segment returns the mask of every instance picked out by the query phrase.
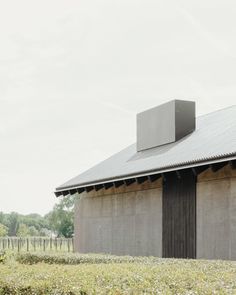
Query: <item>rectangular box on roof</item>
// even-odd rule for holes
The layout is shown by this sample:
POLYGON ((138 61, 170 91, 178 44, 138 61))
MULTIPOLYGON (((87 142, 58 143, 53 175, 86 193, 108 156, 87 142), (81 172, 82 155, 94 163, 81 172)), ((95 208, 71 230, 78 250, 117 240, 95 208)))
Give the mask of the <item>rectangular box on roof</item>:
POLYGON ((195 130, 195 102, 191 101, 177 100, 173 100, 171 101, 151 109, 142 112, 137 115, 137 151, 141 151, 177 141, 195 130))

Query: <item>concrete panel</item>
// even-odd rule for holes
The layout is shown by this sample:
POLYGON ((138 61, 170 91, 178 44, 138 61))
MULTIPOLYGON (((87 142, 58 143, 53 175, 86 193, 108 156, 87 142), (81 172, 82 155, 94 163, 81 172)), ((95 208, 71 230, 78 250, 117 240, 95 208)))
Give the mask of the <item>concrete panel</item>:
POLYGON ((136 255, 144 256, 151 255, 148 253, 149 245, 149 234, 148 236, 149 230, 149 216, 145 214, 135 215, 135 243, 136 255))
MULTIPOLYGON (((123 216, 124 231, 123 232, 123 246, 122 255, 135 255, 136 251, 135 253, 135 216, 133 215, 129 215, 131 216, 123 216)), ((115 232, 114 233, 115 235, 115 232)))
MULTIPOLYGON (((99 247, 96 252, 108 253, 112 253, 112 229, 111 225, 112 223, 112 219, 109 217, 105 217, 107 218, 104 218, 97 220, 97 224, 99 224, 99 229, 100 243, 99 247)), ((92 238, 93 240, 93 237, 92 238)))
POLYGON ((80 220, 79 216, 83 216, 83 211, 82 209, 83 205, 81 199, 82 199, 82 195, 81 194, 81 198, 76 201, 75 205, 75 209, 74 226, 74 231, 75 235, 74 244, 74 249, 83 249, 83 244, 82 246, 83 241, 78 238, 79 237, 79 233, 81 228, 81 224, 82 220, 80 220))
POLYGON ((135 213, 134 199, 136 194, 134 193, 129 193, 125 194, 122 198, 122 202, 120 199, 120 203, 121 201, 123 205, 123 210, 122 215, 129 215, 133 216, 135 213))
POLYGON ((230 213, 230 253, 230 259, 232 260, 236 260, 236 178, 231 178, 230 183, 230 203, 229 207, 230 213))
POLYGON ((110 226, 111 220, 110 218, 83 218, 82 221, 79 233, 78 238, 79 242, 78 245, 81 253, 111 253, 112 251, 112 234, 110 226))
POLYGON ((233 174, 230 175, 227 167, 224 175, 224 171, 218 172, 218 179, 216 175, 209 171, 205 175, 205 180, 202 175, 197 185, 197 258, 214 259, 225 259, 236 260, 236 179, 233 174))
POLYGON ((123 254, 124 242, 124 227, 123 216, 117 216, 113 218, 113 222, 112 229, 113 233, 112 240, 113 251, 112 252, 118 255, 122 255, 123 254))
POLYGON ((153 194, 151 190, 146 194, 150 194, 150 198, 149 205, 150 205, 149 210, 149 233, 148 254, 153 256, 162 257, 162 190, 160 190, 160 196, 157 200, 155 194, 153 194))
POLYGON ((100 216, 100 213, 102 217, 103 216, 107 217, 112 216, 112 198, 109 196, 105 196, 102 198, 93 198, 96 199, 100 200, 101 206, 101 213, 99 212, 98 216, 100 216))
POLYGON ((82 216, 86 218, 87 217, 91 217, 93 208, 91 207, 90 206, 90 200, 86 198, 81 198, 81 203, 80 208, 81 206, 80 214, 82 214, 82 216))
POLYGON ((122 255, 135 255, 135 217, 133 216, 116 216, 113 218, 112 233, 113 233, 112 238, 112 252, 113 254, 122 255))
POLYGON ((158 187, 153 189, 147 189, 140 191, 126 192, 112 195, 96 196, 89 196, 86 193, 78 202, 76 209, 75 225, 76 229, 76 237, 75 250, 82 253, 110 253, 120 255, 150 255, 161 256, 162 234, 162 189, 158 187))
POLYGON ((123 216, 123 210, 124 204, 123 206, 124 198, 126 194, 123 195, 117 195, 109 196, 112 200, 113 212, 113 216, 123 216))
POLYGON ((86 200, 86 207, 84 209, 84 215, 85 213, 87 217, 91 217, 93 218, 100 217, 102 215, 102 211, 106 210, 106 206, 105 205, 103 209, 102 199, 100 198, 85 198, 84 201, 86 200))
MULTIPOLYGON (((148 235, 149 240, 148 245, 148 252, 147 250, 148 255, 156 256, 158 257, 162 257, 162 220, 160 220, 160 214, 162 217, 162 212, 159 212, 159 210, 156 211, 160 213, 150 214, 149 220, 148 235)), ((159 206, 160 208, 161 210, 161 206, 159 206)))
POLYGON ((137 215, 142 214, 149 215, 150 211, 149 213, 150 208, 151 210, 150 205, 150 194, 145 191, 140 191, 136 193, 136 205, 135 203, 136 213, 137 215))

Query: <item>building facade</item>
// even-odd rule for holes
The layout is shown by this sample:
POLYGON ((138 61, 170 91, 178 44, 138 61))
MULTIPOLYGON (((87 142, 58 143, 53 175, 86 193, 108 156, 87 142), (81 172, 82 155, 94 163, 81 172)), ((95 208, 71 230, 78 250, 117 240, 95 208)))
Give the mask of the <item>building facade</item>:
POLYGON ((185 102, 178 101, 173 108, 173 102, 139 117, 137 121, 138 135, 136 146, 129 147, 78 177, 57 188, 56 196, 78 193, 80 197, 77 202, 75 213, 75 250, 82 253, 109 253, 119 255, 150 256, 186 258, 223 259, 236 260, 236 108, 234 107, 197 118, 195 127, 195 106, 191 103, 184 106, 185 102), (149 138, 146 131, 150 131, 150 136, 155 138, 149 138), (161 126, 162 122, 170 126, 161 126), (151 129, 153 123, 157 128, 151 129), (154 121, 152 116, 154 111, 154 121))
MULTIPOLYGON (((99 191, 83 192, 76 205, 75 224, 75 250, 84 253, 110 253, 118 255, 123 255, 169 257, 182 257, 212 259, 225 259, 236 260, 236 171, 228 164, 217 172, 213 172, 210 167, 198 175, 196 185, 196 201, 190 200, 196 205, 190 217, 184 217, 184 207, 181 212, 177 212, 177 219, 183 218, 187 222, 189 218, 193 218, 196 223, 192 227, 185 225, 185 230, 192 230, 192 245, 186 245, 189 249, 184 249, 184 237, 178 239, 178 235, 187 235, 180 226, 180 233, 169 233, 174 242, 173 249, 168 249, 168 237, 163 240, 163 236, 171 230, 164 224, 172 221, 167 209, 165 220, 163 214, 163 191, 162 178, 152 182, 147 181, 142 184, 133 183, 129 187, 125 186, 118 188, 103 189, 99 191)), ((172 209, 177 210, 176 203, 172 209)))

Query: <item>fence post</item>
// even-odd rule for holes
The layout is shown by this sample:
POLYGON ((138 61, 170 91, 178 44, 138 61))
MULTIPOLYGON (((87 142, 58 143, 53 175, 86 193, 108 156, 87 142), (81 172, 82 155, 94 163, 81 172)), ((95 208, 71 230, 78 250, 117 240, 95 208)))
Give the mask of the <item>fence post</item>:
POLYGON ((44 237, 43 242, 43 250, 45 253, 46 247, 46 241, 44 237))
POLYGON ((27 253, 29 250, 29 238, 26 239, 27 247, 27 253))
POLYGON ((69 239, 67 240, 68 252, 70 252, 70 248, 69 239))
POLYGON ((57 238, 55 238, 55 242, 56 250, 57 252, 57 238))
POLYGON ((37 251, 46 251, 50 249, 52 251, 59 251, 73 252, 75 251, 74 244, 74 237, 70 238, 54 237, 56 238, 50 237, 23 237, 25 238, 19 237, 0 237, 0 250, 10 249, 15 250, 19 252, 23 250, 28 252, 32 250, 37 251))

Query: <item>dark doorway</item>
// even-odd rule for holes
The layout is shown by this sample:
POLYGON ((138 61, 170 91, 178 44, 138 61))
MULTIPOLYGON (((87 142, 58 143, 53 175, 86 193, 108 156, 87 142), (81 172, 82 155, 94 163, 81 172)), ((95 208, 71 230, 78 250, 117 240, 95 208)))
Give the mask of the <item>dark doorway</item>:
POLYGON ((196 258, 196 178, 191 170, 184 170, 179 173, 167 173, 163 182, 163 212, 162 247, 163 257, 188 258, 196 258))

